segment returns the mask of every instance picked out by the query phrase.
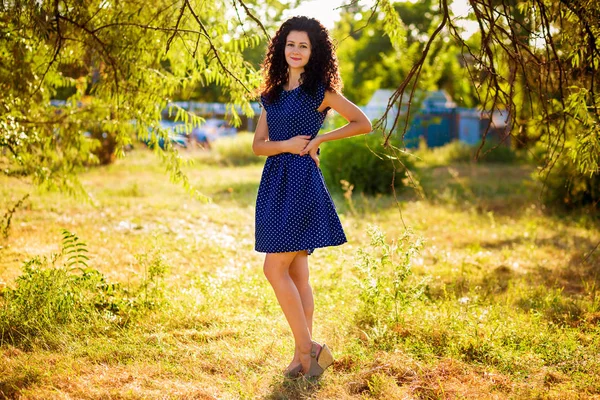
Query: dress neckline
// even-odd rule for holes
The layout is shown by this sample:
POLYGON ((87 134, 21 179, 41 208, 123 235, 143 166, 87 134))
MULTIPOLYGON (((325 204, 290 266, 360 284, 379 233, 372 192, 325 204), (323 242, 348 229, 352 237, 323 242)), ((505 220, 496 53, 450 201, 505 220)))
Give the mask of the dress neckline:
POLYGON ((302 86, 303 85, 300 85, 290 90, 285 90, 282 86, 282 91, 288 93, 292 92, 296 90, 302 86))

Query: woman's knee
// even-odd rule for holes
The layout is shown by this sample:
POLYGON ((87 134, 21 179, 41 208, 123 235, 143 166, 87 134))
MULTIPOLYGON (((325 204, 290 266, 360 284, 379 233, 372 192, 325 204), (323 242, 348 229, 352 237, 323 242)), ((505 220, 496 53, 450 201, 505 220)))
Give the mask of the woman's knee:
POLYGON ((269 263, 265 263, 263 267, 263 272, 268 281, 272 281, 277 278, 280 274, 277 267, 274 265, 269 263))
POLYGON ((291 262, 291 258, 286 254, 285 254, 275 256, 271 255, 266 257, 263 267, 263 272, 267 279, 271 281, 280 277, 284 276, 289 273, 289 266, 291 262))
POLYGON ((312 292, 312 288, 309 281, 307 277, 303 276, 304 277, 291 277, 294 282, 294 284, 300 293, 312 292))
POLYGON ((293 279, 297 286, 303 286, 309 283, 309 271, 306 256, 298 255, 292 262, 289 269, 289 273, 291 278, 293 279))

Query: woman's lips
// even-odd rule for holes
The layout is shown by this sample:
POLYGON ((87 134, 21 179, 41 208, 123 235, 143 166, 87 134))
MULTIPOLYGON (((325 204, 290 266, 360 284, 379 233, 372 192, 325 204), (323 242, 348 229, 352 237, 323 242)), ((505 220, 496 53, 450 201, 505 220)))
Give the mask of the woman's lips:
POLYGON ((291 57, 292 60, 299 61, 302 59, 298 58, 291 57))

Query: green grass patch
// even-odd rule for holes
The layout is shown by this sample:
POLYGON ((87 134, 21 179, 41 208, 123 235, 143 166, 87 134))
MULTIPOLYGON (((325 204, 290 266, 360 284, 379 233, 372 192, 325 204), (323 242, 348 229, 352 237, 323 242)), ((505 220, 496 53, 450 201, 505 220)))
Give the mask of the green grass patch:
POLYGON ((338 247, 319 249, 310 257, 312 286, 315 292, 315 339, 329 343, 337 361, 319 383, 287 381, 280 375, 294 353, 291 334, 270 286, 262 274, 263 255, 253 252, 254 199, 261 173, 260 163, 234 167, 200 161, 206 152, 185 151, 181 156, 197 161, 185 167, 192 185, 213 198, 213 203, 198 202, 165 178, 159 162, 150 152, 134 150, 127 159, 83 174, 82 181, 94 201, 86 203, 55 193, 38 193, 23 182, 0 177, 3 208, 31 192, 25 204, 13 214, 10 235, 0 243, 0 398, 234 398, 239 399, 440 398, 592 398, 600 396, 600 294, 597 267, 600 257, 593 249, 600 240, 597 218, 582 214, 553 214, 538 203, 527 165, 455 164, 433 168, 423 199, 403 194, 399 209, 392 196, 368 196, 355 191, 333 196, 350 243, 338 247))
POLYGON ((429 167, 444 166, 459 163, 469 163, 473 162, 484 163, 503 163, 508 164, 526 160, 526 154, 522 154, 512 149, 508 144, 491 141, 487 141, 481 144, 470 145, 458 140, 455 140, 440 147, 429 148, 422 142, 417 150, 413 152, 421 164, 429 167))
POLYGON ((214 153, 214 156, 217 162, 229 166, 236 166, 254 164, 264 162, 264 157, 257 156, 253 153, 252 146, 254 136, 253 133, 247 132, 241 132, 234 136, 220 138, 212 143, 211 147, 214 153))

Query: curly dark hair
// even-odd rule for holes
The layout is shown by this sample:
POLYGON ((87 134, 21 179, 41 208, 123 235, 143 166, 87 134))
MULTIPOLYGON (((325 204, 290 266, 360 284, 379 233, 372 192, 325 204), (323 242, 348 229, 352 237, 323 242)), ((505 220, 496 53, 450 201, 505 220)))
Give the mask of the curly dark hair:
POLYGON ((277 101, 284 85, 288 80, 288 65, 285 58, 285 47, 288 34, 292 31, 302 31, 307 33, 311 46, 311 55, 300 78, 303 89, 308 93, 314 95, 320 81, 324 84, 327 90, 341 91, 342 83, 338 68, 338 62, 335 52, 335 47, 327 29, 316 19, 303 16, 297 16, 289 19, 284 22, 271 40, 262 67, 264 78, 261 95, 270 103, 277 101))

